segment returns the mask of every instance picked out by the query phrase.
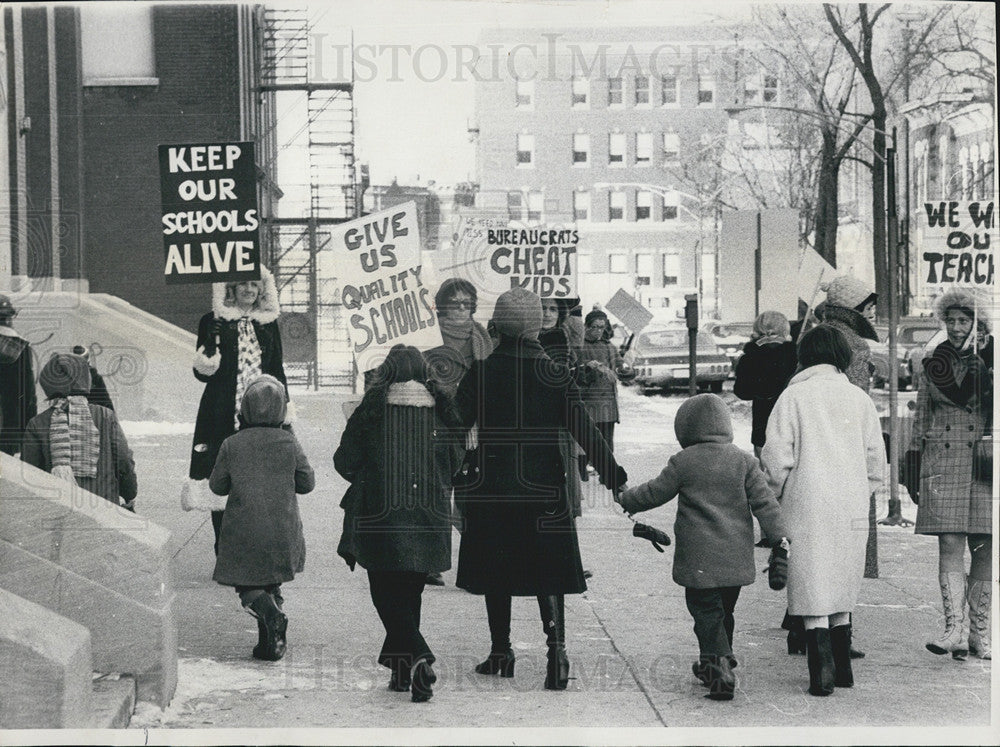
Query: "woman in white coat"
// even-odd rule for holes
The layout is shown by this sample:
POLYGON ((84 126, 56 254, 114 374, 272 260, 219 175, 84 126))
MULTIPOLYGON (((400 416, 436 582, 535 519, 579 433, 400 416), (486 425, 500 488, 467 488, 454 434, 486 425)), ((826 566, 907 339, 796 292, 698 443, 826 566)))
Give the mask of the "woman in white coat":
POLYGON ((884 446, 876 410, 869 396, 850 382, 844 372, 850 364, 851 350, 841 331, 823 324, 807 332, 799 344, 800 370, 779 397, 769 420, 761 460, 770 485, 780 500, 792 544, 788 564, 788 613, 804 617, 811 695, 830 695, 835 687, 853 686, 850 652, 851 633, 850 614, 855 605, 864 571, 869 497, 883 481, 885 469, 884 446))

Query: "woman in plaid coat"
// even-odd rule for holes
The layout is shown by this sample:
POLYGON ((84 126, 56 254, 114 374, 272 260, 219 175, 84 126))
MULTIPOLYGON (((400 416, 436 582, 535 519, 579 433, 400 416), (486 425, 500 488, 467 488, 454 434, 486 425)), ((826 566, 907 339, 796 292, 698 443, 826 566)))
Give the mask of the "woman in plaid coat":
POLYGON ((990 659, 990 619, 992 539, 991 509, 992 468, 975 463, 981 440, 991 431, 993 377, 992 345, 986 343, 991 329, 985 303, 970 290, 958 288, 946 291, 935 303, 935 315, 944 323, 948 337, 924 360, 911 445, 906 456, 908 487, 919 503, 915 532, 939 536, 939 579, 945 618, 945 632, 925 646, 936 655, 951 652, 955 659, 964 659, 970 649, 983 659, 990 659), (971 570, 966 577, 964 554, 967 544, 971 555, 971 570))

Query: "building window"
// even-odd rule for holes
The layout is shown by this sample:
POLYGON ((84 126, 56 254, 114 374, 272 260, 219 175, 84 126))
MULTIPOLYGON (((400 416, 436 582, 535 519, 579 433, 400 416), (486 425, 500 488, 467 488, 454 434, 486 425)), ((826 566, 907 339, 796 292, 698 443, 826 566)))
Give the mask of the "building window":
POLYGON ((665 132, 663 135, 663 156, 665 162, 676 161, 679 157, 679 150, 680 142, 679 135, 674 132, 665 132))
POLYGON ((778 99, 778 79, 776 75, 764 74, 762 77, 763 103, 775 103, 778 99))
POLYGON ((666 254, 664 258, 663 285, 677 285, 679 276, 680 264, 680 258, 678 254, 666 254))
POLYGON ((588 134, 583 134, 577 133, 573 135, 573 146, 572 161, 574 165, 589 165, 589 156, 590 140, 588 134))
POLYGON ((653 141, 653 137, 652 133, 641 132, 636 134, 636 165, 648 165, 652 159, 653 141))
POLYGON ((649 105, 649 78, 646 76, 636 76, 635 81, 635 102, 636 106, 649 105))
POLYGON ((626 135, 623 133, 613 133, 609 135, 609 164, 614 165, 624 165, 626 146, 626 135))
POLYGON ((625 192, 609 192, 609 221, 620 221, 624 220, 626 197, 625 192))
POLYGON ((592 272, 592 256, 588 253, 577 253, 577 271, 579 275, 585 275, 592 272))
POLYGON ((714 106, 715 81, 713 76, 698 75, 698 105, 706 107, 714 106))
POLYGON ((679 211, 676 193, 670 195, 664 196, 663 202, 662 221, 672 221, 677 220, 679 211))
POLYGON ((622 78, 610 78, 608 81, 608 106, 621 106, 623 103, 623 82, 622 78))
POLYGON ((636 255, 636 286, 650 286, 654 268, 654 255, 650 253, 640 253, 636 255))
POLYGON ((608 255, 609 261, 609 273, 629 273, 628 260, 628 255, 623 253, 613 253, 608 255))
POLYGON ((679 99, 678 94, 678 80, 677 76, 673 74, 661 76, 661 96, 663 105, 676 105, 679 99))
POLYGON ((589 103, 590 80, 588 78, 576 77, 574 76, 572 80, 572 90, 571 105, 575 108, 589 108, 589 103))
POLYGON ((82 78, 84 86, 133 85, 156 85, 153 34, 153 6, 134 3, 87 3, 79 5, 80 21, 82 78))
POLYGON ((534 135, 519 134, 517 137, 517 166, 522 167, 529 167, 533 165, 534 135))
POLYGON ((590 193, 586 191, 575 191, 573 195, 574 220, 578 221, 590 221, 590 193))
POLYGON ((507 200, 508 220, 513 221, 521 221, 523 218, 523 197, 521 192, 517 191, 509 191, 507 194, 507 200))
POLYGON ((538 222, 542 220, 544 205, 544 196, 542 192, 533 191, 528 193, 528 203, 527 220, 530 222, 538 222))
POLYGON ((647 221, 651 219, 652 207, 652 193, 647 191, 638 191, 636 197, 636 221, 647 221))
POLYGON ((518 79, 516 82, 516 106, 519 108, 533 108, 534 80, 526 80, 518 79))

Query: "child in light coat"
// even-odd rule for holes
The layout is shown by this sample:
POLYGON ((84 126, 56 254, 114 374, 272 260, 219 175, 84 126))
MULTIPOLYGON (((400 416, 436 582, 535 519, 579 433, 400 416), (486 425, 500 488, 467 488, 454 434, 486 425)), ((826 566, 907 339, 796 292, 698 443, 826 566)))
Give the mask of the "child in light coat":
POLYGON ((269 375, 261 375, 248 384, 241 403, 239 431, 223 441, 209 480, 209 487, 216 495, 229 495, 220 529, 219 548, 213 578, 220 584, 234 586, 245 609, 258 620, 259 641, 253 652, 254 658, 275 661, 281 659, 285 652, 287 619, 282 609, 281 583, 291 580, 304 569, 305 544, 296 494, 310 493, 315 485, 314 472, 294 434, 282 428, 286 413, 285 387, 279 380, 269 375))
POLYGON ((736 683, 731 669, 737 665, 732 653, 735 606, 742 586, 755 582, 753 515, 760 522, 764 535, 777 541, 786 534, 780 508, 755 458, 734 445, 730 415, 724 401, 715 394, 701 394, 684 401, 675 416, 674 429, 682 450, 671 457, 660 475, 647 483, 620 493, 616 499, 629 514, 661 506, 677 496, 679 501, 675 527, 674 581, 685 588, 686 605, 694 620, 694 631, 699 642, 700 658, 693 666, 694 675, 709 688, 708 699, 732 700, 736 683))

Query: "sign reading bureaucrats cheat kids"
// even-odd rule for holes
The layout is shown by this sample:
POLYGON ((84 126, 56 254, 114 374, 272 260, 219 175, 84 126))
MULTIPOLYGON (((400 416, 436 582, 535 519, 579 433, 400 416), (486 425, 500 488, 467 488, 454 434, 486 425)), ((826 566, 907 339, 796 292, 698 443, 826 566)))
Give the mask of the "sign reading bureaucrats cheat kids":
POLYGON ((176 145, 159 145, 159 153, 163 235, 165 255, 164 276, 168 284, 228 282, 260 279, 259 217, 254 142, 228 142, 223 143, 176 145))
POLYGON ((442 343, 433 304, 433 290, 426 285, 421 274, 420 238, 416 214, 416 203, 411 201, 337 226, 332 244, 341 283, 341 302, 347 314, 352 349, 360 372, 378 367, 395 344, 411 345, 425 351, 442 343))

